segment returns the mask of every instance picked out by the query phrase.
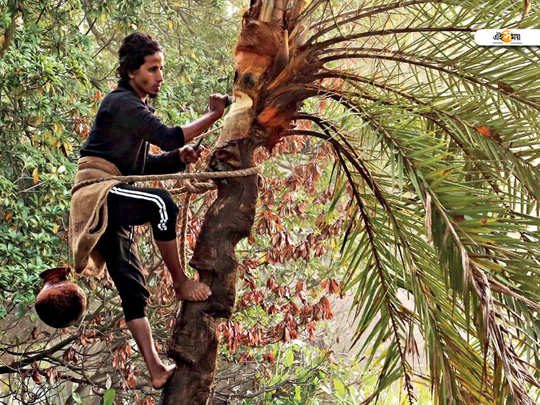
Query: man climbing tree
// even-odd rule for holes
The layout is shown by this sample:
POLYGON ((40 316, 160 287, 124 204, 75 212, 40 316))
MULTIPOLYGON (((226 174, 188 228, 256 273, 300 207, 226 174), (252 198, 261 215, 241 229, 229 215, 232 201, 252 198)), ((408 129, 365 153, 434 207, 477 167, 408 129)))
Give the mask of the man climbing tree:
MULTIPOLYGON (((146 301, 149 295, 136 251, 133 245, 133 226, 151 222, 155 241, 172 276, 176 295, 179 300, 204 301, 212 294, 207 284, 187 278, 178 258, 176 235, 176 220, 178 209, 167 191, 154 188, 143 188, 116 181, 107 181, 75 189, 72 197, 70 217, 70 233, 76 270, 97 273, 106 262, 108 272, 120 294, 126 322, 147 365, 153 388, 161 388, 176 368, 162 363, 155 349, 149 323, 145 315, 146 301)), ((169 127, 153 114, 154 109, 147 104, 147 98, 156 98, 163 80, 164 53, 158 42, 147 34, 133 33, 124 39, 119 51, 119 66, 117 71, 120 77, 117 89, 105 97, 98 111, 88 139, 82 148, 75 183, 92 178, 123 175, 162 174, 185 170, 186 164, 195 162, 200 156, 201 148, 183 145, 205 131, 223 115, 227 97, 218 94, 210 95, 209 112, 189 125, 169 127), (150 143, 168 151, 158 155, 148 154, 150 143)))

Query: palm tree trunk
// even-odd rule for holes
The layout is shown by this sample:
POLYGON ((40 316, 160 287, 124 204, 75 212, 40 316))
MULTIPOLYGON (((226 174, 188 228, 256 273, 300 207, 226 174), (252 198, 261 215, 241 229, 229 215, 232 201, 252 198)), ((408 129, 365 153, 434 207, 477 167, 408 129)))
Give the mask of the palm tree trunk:
MULTIPOLYGON (((198 238, 193 257, 190 264, 199 271, 201 279, 211 287, 213 294, 206 302, 184 302, 177 319, 172 338, 169 344, 169 355, 177 362, 177 371, 164 388, 161 401, 161 405, 184 404, 206 404, 208 399, 216 365, 218 341, 216 333, 219 318, 230 318, 235 300, 237 263, 233 249, 240 239, 248 236, 253 223, 258 190, 256 174, 250 176, 234 178, 219 182, 217 198, 207 212, 198 238)), ((229 164, 216 158, 225 150, 229 151, 234 150, 241 158, 241 168, 251 167, 253 152, 256 146, 252 139, 246 138, 234 142, 216 152, 212 158, 211 165, 222 167, 229 164)))
MULTIPOLYGON (((257 175, 227 179, 218 183, 218 196, 206 214, 190 264, 199 272, 201 279, 211 287, 213 295, 204 303, 185 302, 180 311, 169 346, 169 355, 175 359, 178 369, 163 390, 161 405, 184 404, 207 404, 216 365, 218 341, 216 333, 219 318, 227 318, 231 316, 235 300, 236 280, 236 261, 234 249, 239 240, 248 236, 253 223, 257 196, 257 175)), ((267 101, 273 99, 268 87, 286 66, 289 58, 289 44, 287 31, 283 29, 283 0, 251 1, 251 6, 244 16, 242 30, 234 51, 236 73, 233 94, 236 100, 224 120, 224 126, 209 165, 210 170, 229 170, 253 167, 253 151, 260 145, 272 147, 289 124, 299 105, 298 92, 285 91, 277 100, 268 105, 267 101)), ((281 89, 277 81, 274 85, 279 96, 281 89)), ((287 82, 289 76, 285 75, 283 81, 287 82)))

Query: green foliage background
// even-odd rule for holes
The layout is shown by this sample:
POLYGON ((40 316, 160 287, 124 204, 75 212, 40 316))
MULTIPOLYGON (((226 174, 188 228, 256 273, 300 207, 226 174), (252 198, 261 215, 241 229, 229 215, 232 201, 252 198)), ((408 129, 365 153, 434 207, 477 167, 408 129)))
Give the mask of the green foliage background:
POLYGON ((34 292, 39 283, 38 273, 68 258, 61 239, 67 226, 71 182, 73 178, 83 133, 87 132, 100 101, 97 94, 102 97, 116 85, 116 52, 123 37, 136 30, 147 32, 159 40, 166 51, 166 78, 162 93, 156 103, 161 116, 169 125, 186 123, 204 111, 208 95, 214 92, 226 92, 232 81, 232 48, 237 29, 235 9, 219 1, 161 1, 121 1, 116 3, 103 1, 13 1, 1 0, 0 7, 1 58, 0 63, 0 120, 1 135, 0 158, 0 267, 0 317, 17 304, 23 313, 34 298, 34 292), (227 18, 229 12, 234 23, 227 18))

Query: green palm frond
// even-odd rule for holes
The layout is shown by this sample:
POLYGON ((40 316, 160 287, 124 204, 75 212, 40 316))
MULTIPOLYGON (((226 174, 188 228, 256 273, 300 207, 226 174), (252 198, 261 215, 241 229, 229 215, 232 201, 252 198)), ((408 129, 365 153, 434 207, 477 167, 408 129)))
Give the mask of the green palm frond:
POLYGON ((348 268, 346 285, 353 293, 357 329, 356 342, 368 366, 380 367, 378 390, 366 402, 376 399, 379 392, 401 377, 411 403, 414 396, 411 382, 429 378, 439 404, 480 403, 504 403, 511 398, 517 404, 533 404, 538 391, 540 283, 539 205, 540 189, 540 145, 538 117, 540 110, 540 61, 537 49, 521 47, 497 48, 476 46, 472 34, 479 28, 522 28, 539 26, 540 14, 523 12, 524 3, 506 0, 488 1, 387 1, 342 5, 323 0, 311 2, 297 18, 309 29, 305 45, 323 66, 303 88, 308 96, 330 100, 332 106, 321 116, 298 114, 295 119, 315 121, 321 131, 291 130, 288 135, 314 135, 332 143, 341 169, 340 178, 350 184, 352 201, 341 263, 348 268), (411 366, 411 338, 413 329, 420 330, 425 341, 429 376, 411 366), (409 308, 400 297, 404 293, 411 295, 415 307, 409 308))

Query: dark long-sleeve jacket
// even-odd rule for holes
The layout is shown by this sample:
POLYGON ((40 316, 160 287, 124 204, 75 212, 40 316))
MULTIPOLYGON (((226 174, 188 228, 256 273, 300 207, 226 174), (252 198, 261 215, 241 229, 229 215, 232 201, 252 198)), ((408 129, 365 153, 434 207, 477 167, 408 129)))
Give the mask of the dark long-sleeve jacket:
POLYGON ((184 145, 184 136, 181 127, 167 127, 154 113, 154 109, 141 100, 132 87, 126 81, 120 81, 117 88, 106 96, 100 106, 88 138, 81 150, 81 156, 96 156, 107 160, 115 164, 123 175, 160 174, 177 172, 185 169, 185 163, 180 160, 179 155, 176 149, 184 145), (158 155, 149 154, 150 143, 156 145, 166 152, 158 155))

